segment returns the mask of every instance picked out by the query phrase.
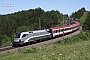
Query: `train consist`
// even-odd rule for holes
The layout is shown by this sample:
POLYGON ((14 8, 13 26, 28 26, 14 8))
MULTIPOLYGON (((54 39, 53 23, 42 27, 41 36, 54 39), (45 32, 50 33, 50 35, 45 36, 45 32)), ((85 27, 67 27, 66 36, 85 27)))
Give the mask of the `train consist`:
POLYGON ((58 37, 63 35, 64 33, 64 35, 67 34, 72 33, 80 28, 80 23, 76 21, 75 22, 75 23, 70 25, 64 26, 53 27, 48 29, 40 30, 32 31, 18 32, 15 34, 14 40, 12 44, 14 45, 12 46, 16 46, 25 44, 37 41, 42 40, 44 40, 50 38, 58 37))

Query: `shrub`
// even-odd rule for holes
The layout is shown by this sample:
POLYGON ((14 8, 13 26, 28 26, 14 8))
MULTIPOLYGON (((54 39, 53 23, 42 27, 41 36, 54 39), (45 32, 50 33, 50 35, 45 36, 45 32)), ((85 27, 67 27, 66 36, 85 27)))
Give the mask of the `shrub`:
POLYGON ((11 43, 11 38, 9 36, 5 35, 0 35, 0 47, 2 45, 6 45, 11 43))
POLYGON ((87 32, 83 32, 77 35, 70 38, 68 38, 64 40, 60 40, 58 43, 66 45, 64 44, 71 44, 76 42, 89 40, 90 39, 89 35, 90 37, 90 32, 88 30, 87 32))
POLYGON ((32 53, 36 52, 36 48, 32 47, 31 48, 27 48, 24 50, 20 52, 24 53, 32 53))

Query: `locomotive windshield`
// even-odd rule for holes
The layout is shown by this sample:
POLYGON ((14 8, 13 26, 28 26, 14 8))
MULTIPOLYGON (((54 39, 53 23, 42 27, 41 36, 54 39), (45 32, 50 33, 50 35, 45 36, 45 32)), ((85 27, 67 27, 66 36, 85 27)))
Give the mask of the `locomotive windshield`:
POLYGON ((20 35, 20 33, 16 33, 15 38, 20 38, 21 33, 20 35))

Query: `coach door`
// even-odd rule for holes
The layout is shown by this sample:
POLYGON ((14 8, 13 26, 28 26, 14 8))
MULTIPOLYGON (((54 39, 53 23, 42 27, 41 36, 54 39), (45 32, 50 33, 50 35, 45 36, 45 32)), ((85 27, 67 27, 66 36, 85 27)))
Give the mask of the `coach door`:
POLYGON ((60 35, 63 35, 64 33, 64 28, 60 28, 60 35))

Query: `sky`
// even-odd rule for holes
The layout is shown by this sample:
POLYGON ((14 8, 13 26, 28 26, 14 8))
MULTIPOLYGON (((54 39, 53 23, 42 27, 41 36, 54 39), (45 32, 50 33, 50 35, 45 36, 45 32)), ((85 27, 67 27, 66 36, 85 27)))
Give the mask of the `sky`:
POLYGON ((83 7, 85 7, 85 9, 89 11, 90 9, 90 0, 0 0, 0 14, 8 14, 20 11, 25 10, 34 9, 39 7, 43 9, 45 11, 57 10, 61 13, 70 15, 71 13, 76 11, 83 7))

